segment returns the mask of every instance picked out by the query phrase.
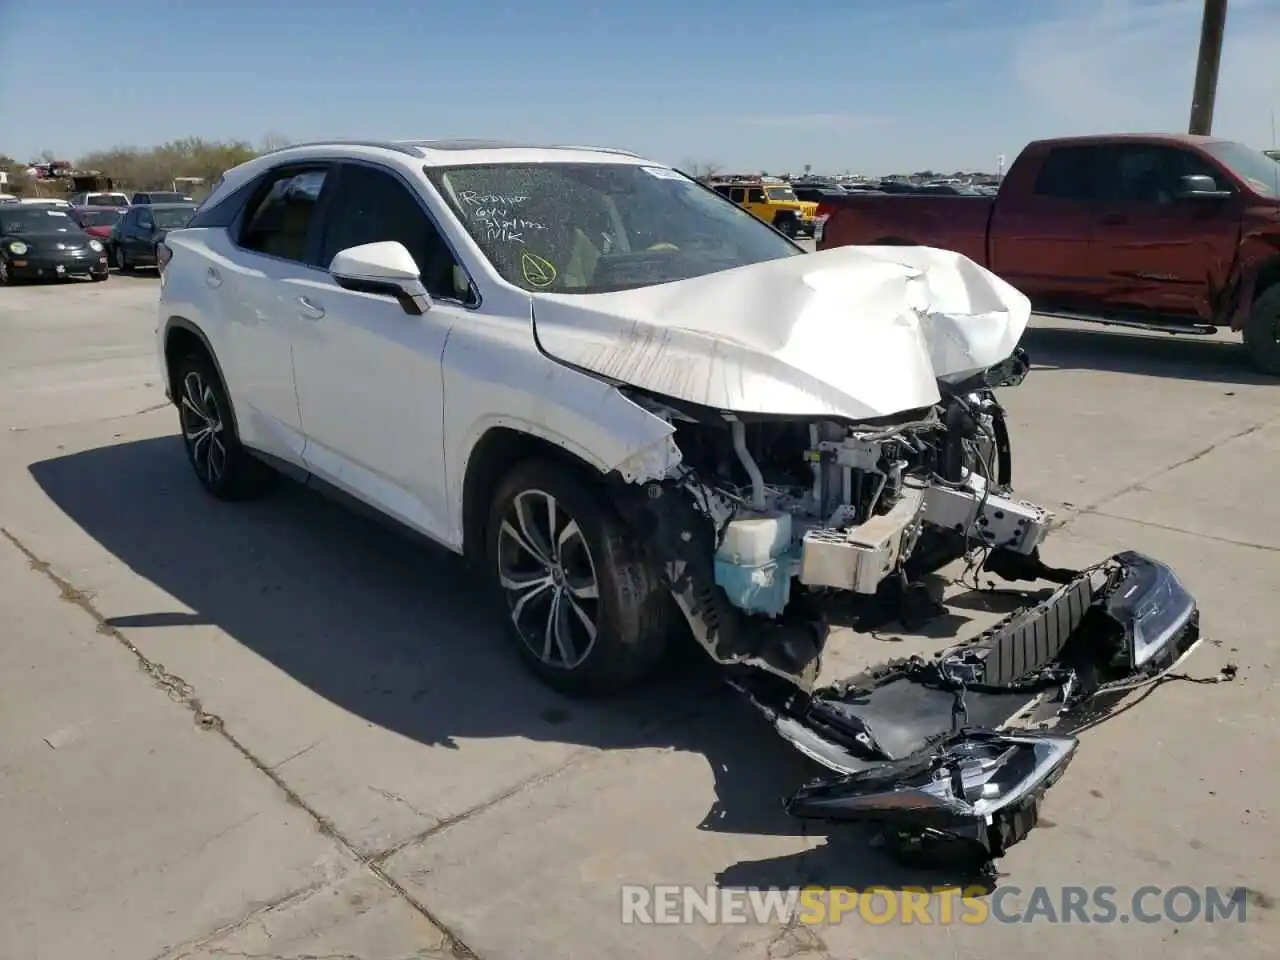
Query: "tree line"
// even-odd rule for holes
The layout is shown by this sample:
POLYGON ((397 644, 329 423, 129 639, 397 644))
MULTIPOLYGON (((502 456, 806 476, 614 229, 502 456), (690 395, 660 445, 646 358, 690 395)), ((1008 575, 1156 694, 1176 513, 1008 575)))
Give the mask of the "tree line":
MULTIPOLYGON (((203 182, 194 188, 179 184, 179 188, 196 195, 208 189, 225 171, 266 151, 289 145, 288 137, 269 133, 257 146, 246 140, 219 141, 196 137, 181 138, 153 147, 117 146, 89 153, 75 159, 72 164, 76 172, 96 171, 112 180, 113 189, 128 191, 172 189, 175 179, 196 178, 203 182)), ((0 153, 0 170, 7 171, 9 184, 3 191, 23 195, 66 192, 65 183, 56 185, 50 180, 36 181, 24 172, 30 164, 0 153)), ((52 151, 42 151, 41 160, 46 162, 60 158, 52 151)))

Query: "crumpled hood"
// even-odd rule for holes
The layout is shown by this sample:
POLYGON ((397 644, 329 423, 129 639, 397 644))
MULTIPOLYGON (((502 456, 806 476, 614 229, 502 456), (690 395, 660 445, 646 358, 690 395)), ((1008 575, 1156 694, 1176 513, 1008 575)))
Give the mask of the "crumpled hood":
POLYGON ((533 294, 534 328, 541 348, 551 357, 598 375, 664 396, 731 412, 868 419, 933 405, 939 400, 937 380, 959 381, 1010 356, 1030 320, 1030 301, 1013 287, 961 254, 929 248, 895 247, 840 247, 640 289, 593 295, 533 294))

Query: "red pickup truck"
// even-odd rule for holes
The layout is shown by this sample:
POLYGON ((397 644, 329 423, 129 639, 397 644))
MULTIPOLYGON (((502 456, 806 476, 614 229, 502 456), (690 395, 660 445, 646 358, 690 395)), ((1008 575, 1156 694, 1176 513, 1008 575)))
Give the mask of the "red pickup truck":
POLYGON ((980 263, 1024 292, 1040 314, 1176 333, 1212 333, 1219 327, 1241 332, 1250 358, 1263 371, 1280 376, 1280 163, 1242 144, 1212 138, 1183 135, 1108 135, 1032 142, 1020 153, 995 196, 859 195, 830 198, 821 205, 818 250, 845 245, 920 245, 957 251, 980 263))

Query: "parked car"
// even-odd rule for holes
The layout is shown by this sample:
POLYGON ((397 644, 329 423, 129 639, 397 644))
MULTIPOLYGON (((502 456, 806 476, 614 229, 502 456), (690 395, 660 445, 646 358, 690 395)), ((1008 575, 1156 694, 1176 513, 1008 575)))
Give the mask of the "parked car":
POLYGON ((1051 514, 1012 495, 1010 440, 996 390, 1019 382, 1028 365, 1017 345, 1031 314, 1028 298, 967 258, 940 250, 843 248, 811 253, 678 171, 622 151, 422 141, 314 144, 270 152, 226 173, 189 225, 164 240, 156 349, 194 474, 210 495, 232 501, 266 492, 275 469, 360 503, 474 561, 492 587, 513 647, 543 682, 573 695, 617 691, 659 665, 666 644, 690 635, 793 745, 846 776, 802 790, 788 804, 798 817, 898 819, 893 837, 941 838, 986 859, 1031 829, 1040 793, 1061 774, 1077 743, 1063 732, 1104 712, 1111 680, 1131 685, 1168 668, 1198 642, 1196 605, 1167 566, 1130 551, 1075 572, 1039 561, 1051 514), (924 576, 965 555, 1006 579, 1061 583, 1050 598, 1035 592, 1000 626, 973 638, 944 640, 940 653, 819 687, 823 610, 835 601, 920 610, 924 576))
POLYGON ((112 191, 91 191, 71 195, 68 199, 69 204, 73 206, 99 206, 121 208, 126 208, 130 206, 129 198, 125 193, 112 191))
POLYGON ((100 240, 105 241, 109 239, 115 226, 123 216, 125 211, 117 208, 92 206, 72 208, 72 216, 87 234, 100 240))
POLYGON ((58 209, 66 211, 70 210, 72 206, 68 201, 60 198, 29 197, 17 198, 16 203, 25 207, 53 209, 58 209))
POLYGON ((837 197, 845 195, 846 191, 837 185, 829 184, 791 183, 793 194, 801 201, 818 204, 831 197, 837 197))
POLYGON ((107 280, 108 266, 102 243, 85 232, 66 210, 22 204, 0 204, 0 287, 25 279, 63 278, 68 276, 85 275, 96 281, 107 280))
POLYGON ((157 250, 169 231, 185 227, 197 209, 194 204, 144 204, 132 206, 113 227, 107 242, 111 262, 121 271, 128 272, 138 267, 158 267, 157 250))
POLYGON ((187 194, 171 191, 150 191, 146 192, 135 192, 130 200, 133 205, 158 204, 195 204, 193 198, 187 194))
POLYGON ((817 203, 800 200, 788 184, 777 179, 760 177, 712 180, 708 185, 714 190, 757 217, 790 237, 813 236, 817 203))
POLYGON ((957 251, 989 268, 1029 296, 1037 312, 1086 321, 1174 333, 1210 334, 1223 327, 1242 333, 1249 357, 1261 371, 1280 374, 1280 166, 1255 150, 1231 141, 1182 135, 1114 135, 1039 141, 1026 146, 1010 169, 995 197, 849 197, 827 202, 819 249, 848 245, 923 245, 957 251))

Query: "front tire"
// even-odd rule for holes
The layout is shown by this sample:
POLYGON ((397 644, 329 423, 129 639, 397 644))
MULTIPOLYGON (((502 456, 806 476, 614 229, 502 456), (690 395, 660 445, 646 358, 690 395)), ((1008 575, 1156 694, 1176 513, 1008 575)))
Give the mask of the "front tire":
POLYGON ((240 441, 231 414, 231 404, 216 369, 206 354, 197 352, 188 355, 179 362, 176 372, 176 397, 183 440, 189 461, 201 485, 212 495, 223 500, 247 499, 265 492, 274 475, 270 468, 252 456, 240 441))
POLYGON ((491 504, 487 526, 487 567, 506 614, 507 633, 526 666, 548 686, 571 697, 614 693, 640 680, 663 657, 670 632, 669 597, 651 563, 628 537, 608 499, 556 462, 532 460, 517 466, 500 484, 491 504))
POLYGON ((116 245, 114 249, 114 257, 117 269, 122 273, 127 273, 132 271, 132 266, 127 257, 123 249, 120 245, 116 245))
POLYGON ((1243 335, 1244 345, 1251 361, 1258 370, 1273 376, 1280 376, 1280 284, 1275 284, 1263 292, 1254 303, 1249 319, 1244 328, 1243 335))

